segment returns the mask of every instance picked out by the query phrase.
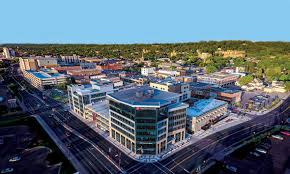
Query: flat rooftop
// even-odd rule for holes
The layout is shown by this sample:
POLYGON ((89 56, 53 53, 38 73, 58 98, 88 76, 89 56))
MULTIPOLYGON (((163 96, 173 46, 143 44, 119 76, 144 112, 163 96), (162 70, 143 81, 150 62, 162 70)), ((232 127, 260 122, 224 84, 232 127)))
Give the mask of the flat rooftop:
POLYGON ((170 104, 172 100, 177 99, 179 98, 180 94, 169 92, 167 92, 155 89, 148 86, 141 86, 143 87, 139 87, 133 88, 110 94, 109 93, 109 97, 110 97, 128 104, 133 105, 137 105, 150 106, 159 107, 168 104, 170 104))
POLYGON ((198 75, 198 77, 206 77, 210 78, 223 79, 228 77, 232 77, 235 76, 236 78, 236 75, 230 74, 228 73, 217 72, 213 73, 204 75, 198 75))
POLYGON ((157 79, 156 79, 150 83, 160 84, 165 85, 173 85, 184 84, 186 83, 176 81, 176 80, 169 78, 165 78, 167 79, 161 79, 163 80, 157 79))
POLYGON ((108 100, 103 100, 105 101, 100 101, 100 102, 87 105, 85 106, 89 109, 108 119, 109 119, 109 104, 108 100))
POLYGON ((220 100, 212 99, 201 99, 194 103, 194 105, 189 107, 186 112, 187 116, 192 117, 197 117, 203 115, 203 114, 216 108, 226 104, 226 102, 220 100))
POLYGON ((56 78, 65 78, 69 76, 67 75, 56 72, 54 72, 46 69, 44 70, 39 71, 27 70, 27 72, 31 74, 37 78, 41 79, 56 78))

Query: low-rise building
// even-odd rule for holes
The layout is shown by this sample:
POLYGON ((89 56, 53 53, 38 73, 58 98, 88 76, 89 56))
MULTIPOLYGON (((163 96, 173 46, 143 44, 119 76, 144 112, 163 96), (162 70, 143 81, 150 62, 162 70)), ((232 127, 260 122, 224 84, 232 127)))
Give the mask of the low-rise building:
POLYGON ((267 87, 264 88, 264 92, 270 93, 277 92, 283 93, 287 92, 287 91, 283 82, 279 81, 272 81, 271 85, 267 87))
POLYGON ((79 66, 56 66, 58 67, 54 67, 50 68, 53 69, 61 73, 63 73, 67 74, 67 71, 76 70, 81 70, 81 67, 79 66))
POLYGON ((239 103, 241 100, 242 95, 242 91, 240 90, 230 89, 218 87, 212 87, 211 90, 212 93, 216 94, 216 99, 222 100, 232 104, 235 103, 239 103))
POLYGON ((198 131, 203 129, 207 129, 210 125, 215 123, 225 116, 227 112, 227 103, 223 101, 214 99, 200 99, 195 102, 192 106, 188 107, 186 112, 187 118, 187 131, 190 133, 194 133, 198 131))
POLYGON ((245 51, 233 50, 224 50, 226 51, 219 49, 215 52, 216 55, 223 56, 225 58, 242 58, 246 57, 246 53, 245 51))
POLYGON ((73 56, 63 55, 60 56, 63 63, 64 62, 66 64, 75 64, 80 62, 80 56, 79 56, 75 54, 71 55, 73 56))
POLYGON ((85 118, 93 121, 99 129, 103 130, 101 131, 109 132, 110 123, 109 112, 109 104, 108 100, 104 100, 96 103, 92 103, 85 106, 85 118))
POLYGON ((39 71, 27 70, 23 71, 23 75, 26 80, 33 86, 41 90, 45 89, 47 87, 53 86, 61 84, 66 84, 68 81, 70 77, 70 76, 63 74, 59 73, 56 71, 48 69, 43 69, 39 71))
POLYGON ((127 83, 133 83, 140 86, 147 84, 148 84, 149 80, 148 82, 148 79, 141 76, 138 76, 134 75, 132 76, 128 76, 122 77, 122 80, 127 83))
POLYGON ((97 75, 102 73, 98 70, 96 69, 80 69, 78 70, 68 70, 67 73, 68 74, 72 76, 92 76, 97 75))
POLYGON ((247 91, 258 90, 264 90, 265 86, 262 80, 258 79, 255 78, 253 81, 245 85, 241 86, 242 89, 247 91))
POLYGON ((197 82, 198 83, 190 83, 191 96, 195 98, 202 98, 200 99, 209 98, 213 98, 225 101, 231 104, 235 103, 239 103, 241 100, 242 92, 241 90, 237 90, 219 87, 217 87, 217 86, 205 83, 201 83, 197 82))
POLYGON ((211 84, 217 85, 221 87, 230 86, 230 85, 234 85, 238 79, 238 76, 232 74, 217 72, 215 73, 213 73, 205 75, 198 75, 197 78, 197 82, 199 82, 211 84))
POLYGON ((191 95, 191 93, 190 88, 188 83, 178 82, 177 82, 173 80, 159 80, 161 81, 151 82, 149 83, 150 87, 164 91, 177 93, 180 94, 181 94, 180 99, 180 101, 184 101, 189 99, 191 95))
POLYGON ((155 71, 155 67, 142 67, 141 70, 141 74, 144 76, 154 75, 155 71))
POLYGON ((257 95, 249 99, 247 103, 244 104, 243 108, 250 109, 248 110, 262 111, 263 109, 271 107, 274 101, 278 99, 278 97, 276 96, 271 97, 270 95, 257 95))
POLYGON ((170 70, 160 69, 156 71, 155 72, 155 76, 165 78, 169 77, 173 77, 180 76, 181 75, 180 71, 170 70))
POLYGON ((68 85, 67 87, 69 103, 71 109, 76 113, 82 116, 85 116, 84 112, 85 108, 85 106, 89 104, 98 102, 105 99, 107 94, 113 93, 114 92, 114 88, 112 83, 107 81, 102 81, 94 80, 89 83, 91 84, 81 85, 68 85))

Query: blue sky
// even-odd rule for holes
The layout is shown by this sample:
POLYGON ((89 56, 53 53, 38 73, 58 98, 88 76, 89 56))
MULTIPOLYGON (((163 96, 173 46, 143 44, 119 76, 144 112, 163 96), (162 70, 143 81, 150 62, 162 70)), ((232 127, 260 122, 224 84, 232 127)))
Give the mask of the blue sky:
POLYGON ((290 0, 101 0, 3 0, 1 3, 0 43, 109 43, 153 43, 176 42, 188 42, 204 40, 245 40, 268 41, 290 41, 290 0))

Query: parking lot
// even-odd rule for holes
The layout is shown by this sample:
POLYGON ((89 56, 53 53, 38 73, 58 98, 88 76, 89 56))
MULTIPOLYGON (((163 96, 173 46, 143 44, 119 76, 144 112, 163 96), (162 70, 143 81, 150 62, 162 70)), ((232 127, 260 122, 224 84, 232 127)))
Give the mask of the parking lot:
POLYGON ((234 173, 247 174, 245 173, 254 174, 281 174, 290 169, 290 136, 284 135, 279 133, 280 136, 283 137, 283 140, 276 138, 274 138, 271 136, 265 139, 259 144, 250 144, 237 151, 229 156, 224 160, 223 169, 217 173, 221 174, 234 173))
POLYGON ((66 173, 74 173, 75 171, 68 161, 64 157, 63 155, 57 148, 53 143, 42 130, 37 129, 37 124, 33 119, 28 119, 28 121, 22 120, 15 122, 7 122, 7 126, 3 127, 0 127, 0 173, 6 171, 7 173, 20 174, 38 174, 47 173, 51 174, 66 173), (19 125, 19 122, 23 124, 24 125, 19 125), (31 125, 35 125, 32 128, 31 125))

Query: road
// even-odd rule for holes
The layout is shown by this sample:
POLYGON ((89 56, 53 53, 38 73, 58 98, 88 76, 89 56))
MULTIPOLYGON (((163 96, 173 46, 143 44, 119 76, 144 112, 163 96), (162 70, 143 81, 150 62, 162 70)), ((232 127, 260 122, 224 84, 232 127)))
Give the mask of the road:
MULTIPOLYGON (((32 88, 29 92, 25 91, 19 91, 23 97, 24 103, 30 110, 31 114, 37 114, 48 124, 55 133, 69 148, 70 153, 74 155, 80 161, 87 171, 89 173, 191 173, 197 169, 200 165, 202 167, 206 165, 225 149, 227 149, 237 142, 251 136, 255 133, 266 130, 276 124, 281 122, 282 117, 286 117, 290 114, 289 107, 290 98, 287 98, 282 105, 270 112, 264 115, 256 116, 251 120, 235 126, 210 135, 203 139, 185 148, 165 159, 161 161, 153 163, 143 163, 133 160, 104 138, 92 129, 70 113, 66 111, 62 105, 51 99, 47 98, 44 103, 38 99, 42 97, 42 92, 32 88), (53 113, 52 108, 56 108, 53 113), (54 113, 54 117, 49 116, 54 113), (76 136, 80 134, 83 137, 76 136)), ((21 76, 13 76, 17 82, 25 84, 25 82, 21 76)), ((12 74, 16 74, 15 69, 11 68, 12 74)))

